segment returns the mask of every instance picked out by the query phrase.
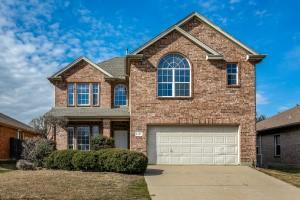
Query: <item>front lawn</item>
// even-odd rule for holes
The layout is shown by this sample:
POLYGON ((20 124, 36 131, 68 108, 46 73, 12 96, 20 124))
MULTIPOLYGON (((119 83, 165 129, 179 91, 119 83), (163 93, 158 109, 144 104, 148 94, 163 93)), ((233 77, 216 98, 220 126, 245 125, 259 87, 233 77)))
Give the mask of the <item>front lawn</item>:
POLYGON ((46 170, 28 171, 14 170, 4 173, 0 173, 0 199, 125 199, 150 199, 146 183, 143 176, 139 175, 130 175, 114 173, 94 172, 67 171, 57 170, 46 170))
POLYGON ((267 174, 274 177, 289 183, 298 187, 300 187, 300 169, 271 169, 259 168, 258 170, 267 174))

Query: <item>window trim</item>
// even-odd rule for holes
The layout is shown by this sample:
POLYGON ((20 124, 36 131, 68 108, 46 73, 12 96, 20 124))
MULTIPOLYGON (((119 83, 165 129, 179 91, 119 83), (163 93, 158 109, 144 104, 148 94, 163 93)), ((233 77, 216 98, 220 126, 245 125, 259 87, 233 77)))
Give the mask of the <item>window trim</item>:
POLYGON ((75 106, 75 89, 76 91, 75 83, 68 83, 67 86, 67 105, 71 107, 71 106, 75 106), (69 85, 72 85, 73 87, 73 94, 72 92, 73 98, 73 102, 71 105, 69 102, 69 85))
POLYGON ((75 128, 73 126, 69 126, 68 128, 67 126, 67 147, 69 150, 69 144, 70 146, 69 141, 69 132, 68 134, 69 129, 73 130, 73 135, 72 139, 73 145, 72 143, 73 148, 71 149, 75 150, 76 148, 75 144, 76 146, 75 139, 76 139, 75 134, 75 128))
POLYGON ((99 106, 100 104, 100 84, 98 82, 94 82, 92 83, 91 84, 91 97, 92 105, 95 106, 99 106), (98 89, 97 98, 97 104, 94 104, 94 89, 93 91, 94 87, 93 89, 94 84, 97 84, 97 91, 98 89))
POLYGON ((113 103, 114 107, 121 108, 119 107, 124 107, 128 106, 128 88, 126 84, 123 83, 119 83, 114 86, 113 97, 113 103), (125 87, 126 97, 126 104, 124 105, 116 105, 115 103, 116 99, 115 101, 116 94, 115 91, 116 93, 116 89, 119 85, 120 87, 120 85, 125 87))
POLYGON ((80 82, 76 84, 76 105, 79 107, 83 107, 92 105, 91 104, 91 84, 86 82, 80 82), (89 89, 88 96, 88 104, 79 104, 78 101, 78 85, 79 85, 82 84, 87 84, 88 86, 88 91, 89 89))
POLYGON ((281 155, 281 145, 280 142, 281 144, 280 139, 281 138, 280 135, 276 134, 278 135, 274 135, 274 157, 280 157, 281 155), (278 145, 280 149, 280 153, 278 155, 277 148, 277 147, 278 145), (276 138, 279 137, 279 144, 277 144, 277 142, 276 138))
MULTIPOLYGON (((157 65, 156 80, 156 94, 157 98, 162 99, 190 99, 192 96, 192 67, 191 63, 188 58, 184 55, 178 52, 171 52, 162 56, 159 60, 157 65), (172 96, 159 96, 159 91, 158 86, 159 88, 158 75, 158 66, 163 58, 171 54, 176 54, 185 58, 188 63, 189 67, 190 77, 189 76, 190 80, 189 82, 176 82, 175 79, 175 72, 176 68, 172 68, 168 69, 169 70, 171 69, 172 71, 172 82, 163 82, 166 83, 172 84, 172 96), (177 96, 175 95, 176 91, 175 86, 176 83, 189 83, 189 95, 187 96, 177 96)), ((178 68, 181 69, 186 70, 188 69, 182 68, 178 68)))
MULTIPOLYGON (((227 87, 238 87, 240 86, 239 73, 240 69, 239 71, 239 63, 235 62, 229 62, 227 63, 226 64, 226 83, 227 87), (236 84, 228 84, 228 75, 229 75, 227 71, 227 66, 230 64, 235 64, 237 68, 237 71, 235 75, 236 75, 236 84)), ((232 74, 231 72, 230 74, 232 74)))

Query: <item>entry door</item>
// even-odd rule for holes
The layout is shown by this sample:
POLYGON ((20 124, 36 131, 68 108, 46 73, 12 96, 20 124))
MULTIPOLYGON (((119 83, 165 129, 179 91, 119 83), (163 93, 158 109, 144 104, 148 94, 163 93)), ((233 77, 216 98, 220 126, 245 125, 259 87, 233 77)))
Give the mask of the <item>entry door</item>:
POLYGON ((117 130, 119 131, 114 131, 114 135, 115 147, 118 148, 126 148, 127 150, 128 146, 128 131, 126 130, 117 130))
POLYGON ((157 127, 150 127, 148 131, 147 152, 150 164, 197 164, 220 165, 234 165, 239 164, 238 155, 238 127, 230 126, 213 126, 191 127, 169 126, 159 126, 157 127))

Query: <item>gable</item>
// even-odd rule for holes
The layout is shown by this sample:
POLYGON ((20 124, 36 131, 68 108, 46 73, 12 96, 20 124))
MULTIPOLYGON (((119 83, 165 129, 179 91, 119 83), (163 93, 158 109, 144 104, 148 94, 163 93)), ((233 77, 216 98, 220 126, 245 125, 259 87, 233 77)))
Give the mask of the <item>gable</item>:
POLYGON ((207 56, 207 60, 210 58, 216 58, 217 55, 217 59, 220 59, 220 55, 222 56, 220 52, 219 52, 211 46, 200 39, 202 38, 197 37, 186 30, 183 25, 185 24, 194 18, 195 18, 208 26, 212 29, 217 33, 221 35, 229 41, 233 43, 247 52, 245 53, 251 55, 244 58, 247 60, 254 59, 258 61, 262 60, 265 56, 266 55, 261 55, 236 39, 232 36, 224 31, 219 27, 217 26, 201 15, 197 13, 192 13, 192 14, 188 16, 157 36, 140 47, 132 52, 132 55, 136 55, 141 53, 144 49, 150 46, 163 37, 171 32, 175 30, 179 31, 181 34, 186 35, 188 34, 192 40, 197 41, 204 44, 204 45, 209 48, 206 49, 211 49, 216 52, 217 52, 217 54, 213 54, 211 50, 207 56))
POLYGON ((112 75, 94 63, 87 58, 85 57, 79 57, 79 58, 75 60, 71 63, 66 66, 54 74, 48 79, 55 79, 61 77, 63 74, 71 69, 81 63, 84 62, 88 64, 92 67, 101 72, 105 75, 109 77, 113 77, 112 75))

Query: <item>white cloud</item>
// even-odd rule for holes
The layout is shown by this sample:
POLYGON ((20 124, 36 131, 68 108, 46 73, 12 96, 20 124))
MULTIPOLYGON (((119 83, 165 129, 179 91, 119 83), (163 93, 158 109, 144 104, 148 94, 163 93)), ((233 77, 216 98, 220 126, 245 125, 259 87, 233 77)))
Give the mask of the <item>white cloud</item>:
POLYGON ((256 101, 258 105, 262 105, 269 104, 269 100, 268 100, 267 96, 265 96, 263 92, 257 92, 256 95, 256 101))
POLYGON ((61 25, 61 21, 53 19, 58 6, 68 7, 70 3, 58 4, 51 0, 47 1, 32 0, 26 1, 18 0, 14 1, 8 0, 2 0, 0 3, 0 71, 0 111, 25 122, 29 122, 34 117, 36 117, 48 111, 53 105, 53 88, 46 78, 62 67, 67 63, 81 55, 85 55, 95 61, 100 61, 117 55, 125 49, 126 42, 133 44, 137 40, 134 38, 143 38, 144 36, 134 32, 133 29, 128 29, 132 32, 121 32, 119 27, 125 27, 121 24, 114 25, 92 16, 89 10, 82 8, 84 10, 74 14, 85 26, 73 27, 66 29, 61 25), (105 40, 108 36, 111 40, 105 40))

